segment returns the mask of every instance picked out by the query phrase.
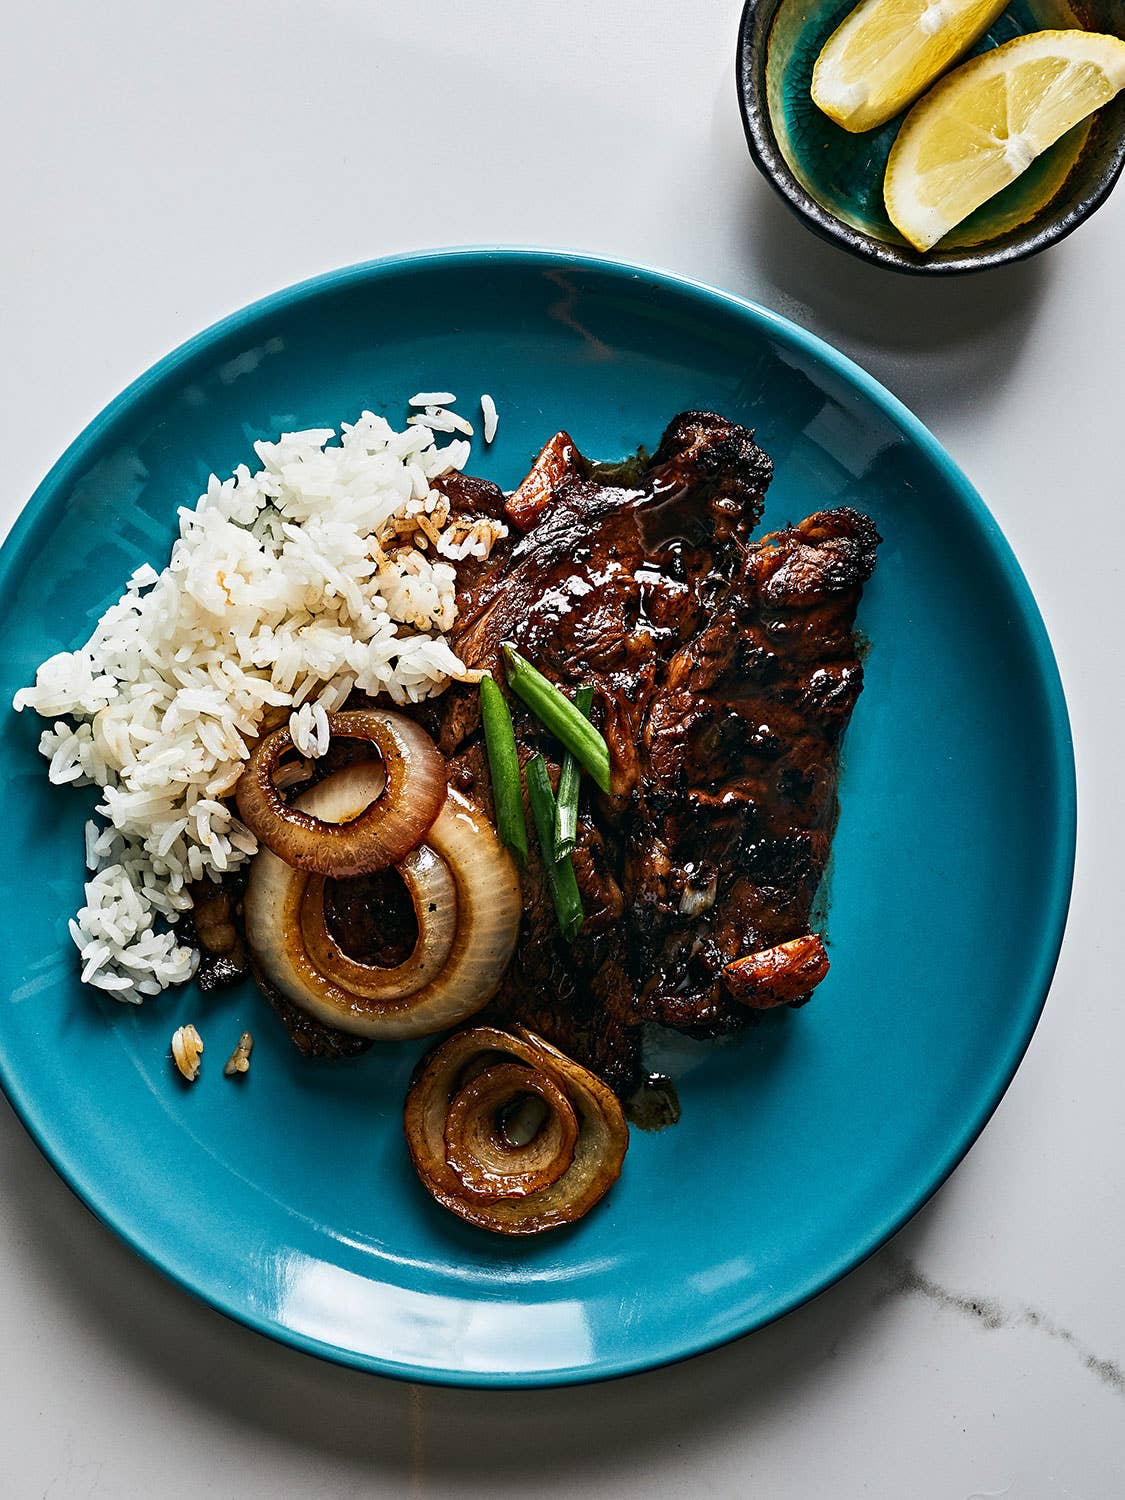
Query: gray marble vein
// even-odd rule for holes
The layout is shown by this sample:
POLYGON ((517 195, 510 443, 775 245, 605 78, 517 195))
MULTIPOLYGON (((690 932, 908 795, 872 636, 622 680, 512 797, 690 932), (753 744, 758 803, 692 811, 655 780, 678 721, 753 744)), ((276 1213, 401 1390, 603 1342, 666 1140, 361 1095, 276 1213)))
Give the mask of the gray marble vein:
POLYGON ((1046 1312, 1026 1304, 1010 1307, 993 1297, 955 1292, 941 1285, 923 1273, 910 1259, 891 1247, 884 1253, 883 1262, 888 1278, 887 1284, 873 1298, 876 1304, 898 1296, 921 1296, 941 1308, 958 1313, 988 1330, 1019 1328, 1031 1328, 1067 1346, 1091 1374, 1119 1396, 1125 1398, 1125 1369, 1120 1362, 1096 1354, 1071 1330, 1060 1324, 1046 1312))

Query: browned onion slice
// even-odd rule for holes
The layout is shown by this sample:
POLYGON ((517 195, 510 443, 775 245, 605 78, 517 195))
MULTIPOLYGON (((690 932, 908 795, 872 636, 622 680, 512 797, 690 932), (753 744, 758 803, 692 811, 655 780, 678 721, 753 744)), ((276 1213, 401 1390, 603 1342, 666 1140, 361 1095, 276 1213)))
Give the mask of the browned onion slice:
POLYGON ((305 885, 300 912, 302 937, 309 960, 321 974, 357 996, 386 1002, 414 994, 441 972, 452 950, 458 919, 457 887, 447 862, 428 845, 423 845, 409 853, 395 868, 408 889, 418 922, 418 941, 406 961, 394 967, 366 964, 345 953, 328 930, 325 913, 325 877, 310 874, 305 885))
POLYGON ((550 1186, 572 1165, 578 1133, 577 1117, 566 1095, 548 1074, 534 1072, 522 1063, 508 1062, 486 1067, 462 1087, 451 1103, 445 1126, 446 1160, 467 1194, 475 1199, 520 1198, 550 1186), (543 1107, 543 1119, 528 1141, 521 1143, 509 1137, 502 1120, 503 1111, 527 1096, 537 1096, 543 1107))
MULTIPOLYGON (((322 969, 323 942, 333 945, 323 920, 323 882, 310 892, 315 877, 291 867, 266 848, 252 860, 244 904, 247 939, 265 978, 290 1000, 333 1027, 374 1039, 400 1039, 432 1034, 467 1019, 493 997, 513 952, 520 920, 520 887, 514 864, 481 811, 452 788, 408 874, 405 860, 397 865, 414 898, 420 936, 413 954, 396 969, 356 963, 341 952, 322 969), (446 955, 436 971, 430 966, 442 951, 446 955), (455 931, 448 933, 452 905, 455 911, 455 931), (446 876, 455 890, 455 905, 451 901, 446 876), (305 933, 315 933, 312 952, 305 933)), ((297 800, 296 808, 327 824, 352 818, 378 794, 380 767, 361 763, 331 775, 297 800)))
POLYGON ((509 1032, 493 1027, 475 1027, 442 1042, 419 1066, 408 1093, 403 1116, 407 1142, 418 1176, 438 1203, 469 1222, 502 1234, 527 1235, 556 1228, 580 1218, 601 1199, 619 1175, 628 1145, 628 1130, 619 1101, 604 1082, 537 1035, 520 1027, 509 1032), (530 1095, 542 1101, 547 1113, 529 1140, 505 1128, 506 1122, 530 1095))
POLYGON ((282 761, 294 748, 288 727, 281 727, 257 741, 234 791, 241 817, 260 842, 291 866, 336 878, 372 873, 397 863, 422 841, 444 803, 446 791, 445 762, 431 739, 417 724, 402 715, 377 709, 327 715, 332 736, 366 741, 374 746, 380 756, 385 783, 368 804, 337 825, 301 807, 303 799, 290 807, 281 796, 275 776, 282 761))

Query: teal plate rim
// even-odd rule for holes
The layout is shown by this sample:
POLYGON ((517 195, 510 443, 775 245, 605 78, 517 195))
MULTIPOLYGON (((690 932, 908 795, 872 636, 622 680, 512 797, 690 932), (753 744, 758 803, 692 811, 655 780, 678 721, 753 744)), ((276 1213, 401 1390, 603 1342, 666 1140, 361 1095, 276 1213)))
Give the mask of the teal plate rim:
POLYGON ((925 425, 870 374, 822 339, 759 304, 694 279, 629 262, 577 252, 518 246, 463 246, 394 254, 319 274, 258 299, 193 336, 145 371, 108 404, 66 449, 26 503, 0 548, 0 593, 8 589, 26 543, 51 499, 74 479, 94 449, 135 400, 177 372, 207 347, 261 318, 350 285, 441 265, 539 267, 591 272, 657 294, 675 292, 764 327, 783 344, 822 363, 870 401, 933 462, 958 495, 1009 588, 1034 655, 1051 724, 1051 771, 1058 832, 1049 873, 1049 918, 1043 923, 1033 976, 1025 990, 1033 997, 1025 1028, 1015 1028, 982 1106, 967 1118, 906 1209, 872 1224, 865 1238, 849 1245, 811 1284, 799 1287, 780 1305, 762 1316, 739 1317, 699 1338, 684 1338, 657 1354, 602 1361, 595 1368, 532 1372, 442 1370, 397 1362, 319 1340, 257 1313, 236 1297, 206 1290, 169 1268, 126 1206, 103 1201, 94 1174, 66 1169, 34 1095, 12 1069, 0 1039, 0 1084, 25 1128, 62 1179, 88 1209, 143 1259, 199 1300, 233 1320, 279 1342, 331 1362, 398 1379, 466 1388, 544 1388, 607 1380, 669 1365, 724 1345, 782 1317, 829 1289, 883 1246, 925 1205, 961 1162, 987 1124, 1011 1082, 1030 1043, 1047 998, 1065 931, 1075 862, 1077 805, 1073 744, 1063 688, 1048 634, 1028 583, 996 520, 968 479, 925 425))

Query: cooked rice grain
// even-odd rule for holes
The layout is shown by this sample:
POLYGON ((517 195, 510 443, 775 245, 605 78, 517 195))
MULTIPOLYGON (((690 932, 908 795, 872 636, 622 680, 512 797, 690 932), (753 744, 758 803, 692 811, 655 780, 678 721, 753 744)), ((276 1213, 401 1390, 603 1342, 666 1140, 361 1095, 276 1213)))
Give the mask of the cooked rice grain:
POLYGON ((480 398, 483 426, 483 437, 486 444, 491 444, 495 437, 498 426, 498 417, 497 408, 494 400, 489 394, 485 393, 480 398))

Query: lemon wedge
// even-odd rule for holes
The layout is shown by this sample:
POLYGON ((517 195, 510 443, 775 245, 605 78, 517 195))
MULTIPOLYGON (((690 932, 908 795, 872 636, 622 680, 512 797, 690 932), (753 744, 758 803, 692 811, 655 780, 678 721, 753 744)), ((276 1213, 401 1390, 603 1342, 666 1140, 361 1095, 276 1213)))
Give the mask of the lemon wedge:
POLYGON ((910 111, 892 148, 884 181, 884 199, 890 220, 916 249, 927 251, 951 229, 1023 172, 1039 154, 1125 87, 1125 41, 1109 35, 1072 30, 1029 33, 966 62, 945 78, 910 111))
POLYGON ((1004 9, 1008 0, 862 0, 827 40, 814 67, 811 90, 814 103, 835 122, 851 132, 863 132, 887 122, 913 101, 947 68, 964 54, 1004 9))

